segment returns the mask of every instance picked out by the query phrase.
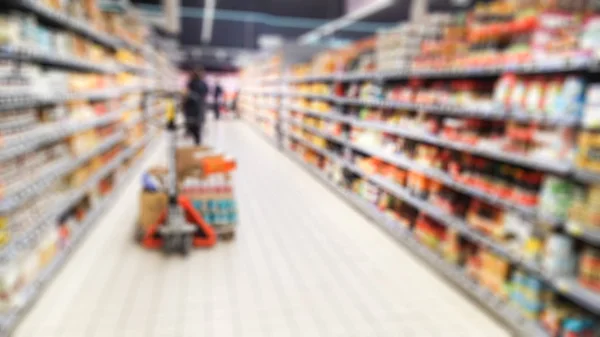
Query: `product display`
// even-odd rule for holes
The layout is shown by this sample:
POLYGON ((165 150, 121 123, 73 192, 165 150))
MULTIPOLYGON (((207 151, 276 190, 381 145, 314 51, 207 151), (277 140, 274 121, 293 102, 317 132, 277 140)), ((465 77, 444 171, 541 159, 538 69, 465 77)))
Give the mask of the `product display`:
MULTIPOLYGON (((288 153, 422 257, 524 335, 589 336, 599 328, 600 306, 597 263, 600 246, 600 229, 597 215, 600 175, 597 152, 598 107, 600 100, 593 66, 598 49, 595 9, 585 1, 566 2, 500 1, 478 3, 473 9, 459 14, 433 14, 416 23, 405 23, 342 49, 321 52, 308 63, 292 66, 277 79, 262 83, 260 75, 246 98, 273 97, 279 100, 283 146, 288 153), (509 310, 518 310, 519 318, 506 316, 509 310)), ((256 113, 256 107, 248 105, 247 113, 256 113)))
POLYGON ((147 28, 141 21, 125 13, 106 13, 97 8, 97 1, 15 1, 3 6, 0 16, 0 171, 0 335, 9 335, 16 323, 68 256, 75 246, 112 201, 157 132, 148 122, 164 112, 162 85, 168 85, 176 75, 173 67, 163 54, 150 45, 140 49, 141 42, 146 40, 147 28), (162 72, 159 77, 148 71, 150 66, 162 72))

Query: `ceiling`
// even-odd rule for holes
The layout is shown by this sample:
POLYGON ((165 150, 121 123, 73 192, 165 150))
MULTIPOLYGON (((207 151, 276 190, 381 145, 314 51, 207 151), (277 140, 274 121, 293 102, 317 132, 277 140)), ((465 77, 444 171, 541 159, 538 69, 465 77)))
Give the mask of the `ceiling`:
MULTIPOLYGON (((286 40, 294 40, 301 35, 345 14, 345 0, 216 0, 212 30, 209 41, 202 41, 203 27, 203 20, 207 13, 205 1, 210 3, 212 0, 181 0, 181 29, 180 42, 187 58, 192 63, 201 63, 209 67, 230 66, 239 54, 259 50, 259 38, 264 35, 276 35, 286 40)), ((407 19, 411 0, 395 0, 391 6, 345 28, 332 34, 332 39, 353 40, 372 35, 378 28, 388 26, 407 19)), ((160 11, 161 0, 131 0, 145 10, 160 11)), ((429 0, 429 10, 449 10, 453 8, 450 0, 429 0)))

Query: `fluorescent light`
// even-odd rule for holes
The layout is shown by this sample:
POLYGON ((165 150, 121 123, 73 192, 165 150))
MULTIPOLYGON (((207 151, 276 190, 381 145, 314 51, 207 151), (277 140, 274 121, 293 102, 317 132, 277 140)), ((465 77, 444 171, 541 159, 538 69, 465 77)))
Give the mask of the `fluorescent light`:
POLYGON ((209 43, 212 39, 212 33, 214 21, 216 2, 218 0, 205 0, 204 16, 202 24, 202 32, 201 41, 204 43, 209 43))
POLYGON ((331 34, 336 31, 348 26, 363 18, 375 13, 393 4, 394 0, 375 0, 375 1, 349 13, 335 20, 331 21, 304 34, 299 37, 298 40, 301 44, 307 44, 316 38, 331 34))

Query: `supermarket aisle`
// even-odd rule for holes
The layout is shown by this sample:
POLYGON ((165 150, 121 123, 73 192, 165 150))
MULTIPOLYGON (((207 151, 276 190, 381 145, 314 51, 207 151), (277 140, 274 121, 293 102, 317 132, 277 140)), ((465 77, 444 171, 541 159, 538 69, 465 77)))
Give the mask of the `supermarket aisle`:
MULTIPOLYGON (((114 208, 101 221, 52 284, 16 332, 17 337, 52 336, 60 337, 91 336, 257 336, 338 336, 342 337, 397 336, 507 336, 508 333, 391 239, 291 161, 265 142, 244 123, 236 121, 222 121, 211 131, 211 141, 238 157, 237 190, 242 223, 236 241, 221 244, 211 250, 197 250, 187 259, 176 257, 166 258, 156 252, 145 251, 133 244, 130 233, 136 218, 138 181, 132 182, 114 208)), ((159 162, 164 152, 158 151, 147 162, 159 162)))

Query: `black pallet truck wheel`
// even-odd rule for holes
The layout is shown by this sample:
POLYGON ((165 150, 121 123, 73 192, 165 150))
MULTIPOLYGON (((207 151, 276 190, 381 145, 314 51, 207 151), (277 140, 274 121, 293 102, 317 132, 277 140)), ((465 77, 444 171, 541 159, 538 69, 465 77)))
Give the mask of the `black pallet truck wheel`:
POLYGON ((177 236, 173 235, 168 235, 164 238, 163 249, 163 250, 165 254, 169 255, 177 250, 177 243, 178 239, 177 236))
POLYGON ((181 250, 180 250, 182 255, 187 256, 193 247, 193 234, 185 234, 182 236, 181 243, 181 250))

